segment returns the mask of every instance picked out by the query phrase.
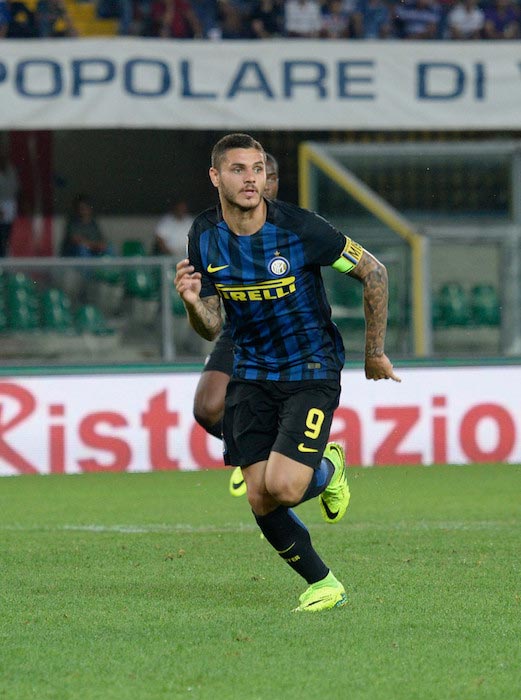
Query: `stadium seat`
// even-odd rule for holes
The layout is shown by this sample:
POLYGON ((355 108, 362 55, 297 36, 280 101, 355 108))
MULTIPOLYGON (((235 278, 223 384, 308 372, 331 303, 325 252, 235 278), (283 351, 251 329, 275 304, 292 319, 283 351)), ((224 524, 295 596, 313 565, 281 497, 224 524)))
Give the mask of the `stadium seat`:
POLYGON ((9 329, 19 331, 24 330, 36 330, 39 326, 39 301, 37 293, 37 288, 32 279, 23 273, 19 272, 9 275, 7 282, 6 306, 8 323, 9 329))
POLYGON ((489 284, 477 284, 471 290, 471 312, 473 322, 477 325, 482 325, 497 326, 500 322, 500 305, 497 292, 493 285, 489 284))
POLYGON ((145 256, 146 252, 142 241, 135 239, 128 239, 123 241, 122 248, 122 254, 124 257, 139 256, 145 256))
POLYGON ((439 291, 436 302, 439 307, 439 316, 441 325, 450 326, 466 326, 471 320, 470 306, 467 294, 461 283, 454 281, 443 284, 439 291))
POLYGON ((61 332, 69 332, 73 330, 73 323, 70 300, 60 289, 51 288, 43 292, 41 299, 41 309, 42 327, 46 329, 61 332))
POLYGON ((75 315, 75 323, 76 327, 80 333, 91 333, 97 335, 102 335, 112 333, 111 329, 107 327, 102 313, 97 307, 91 304, 85 304, 78 309, 75 315))
POLYGON ((157 286, 154 281, 154 277, 152 273, 149 269, 128 269, 125 274, 125 289, 128 296, 133 297, 137 297, 141 299, 151 299, 157 296, 157 286))
POLYGON ((5 308, 0 308, 0 332, 7 330, 9 326, 9 322, 7 314, 5 310, 5 308))
POLYGON ((171 311, 174 316, 179 316, 186 317, 186 311, 182 300, 176 290, 172 286, 171 303, 171 311))
POLYGON ((8 294, 14 294, 21 291, 26 292, 29 294, 36 294, 36 285, 34 281, 24 273, 19 272, 8 275, 7 280, 7 286, 8 294))
POLYGON ((26 331, 38 329, 39 325, 38 310, 33 306, 26 303, 18 303, 16 302, 9 305, 9 329, 17 331, 26 331))

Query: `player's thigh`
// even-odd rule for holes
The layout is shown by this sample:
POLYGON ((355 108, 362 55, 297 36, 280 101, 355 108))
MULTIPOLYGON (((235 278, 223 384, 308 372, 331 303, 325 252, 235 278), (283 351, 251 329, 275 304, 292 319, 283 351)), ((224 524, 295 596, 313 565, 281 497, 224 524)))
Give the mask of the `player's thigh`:
POLYGON ((288 394, 281 408, 279 429, 277 438, 273 446, 273 451, 314 469, 318 467, 329 437, 334 412, 338 405, 340 394, 340 383, 333 380, 309 380, 302 382, 288 394))
POLYGON ((205 418, 214 417, 218 420, 222 417, 224 406, 226 392, 230 379, 229 375, 220 371, 215 371, 204 371, 201 375, 194 396, 194 413, 198 416, 205 418))

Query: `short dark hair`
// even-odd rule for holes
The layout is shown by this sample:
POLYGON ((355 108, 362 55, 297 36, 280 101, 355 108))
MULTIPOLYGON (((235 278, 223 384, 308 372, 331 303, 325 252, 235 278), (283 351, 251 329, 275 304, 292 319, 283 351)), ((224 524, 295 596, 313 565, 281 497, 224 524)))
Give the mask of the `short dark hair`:
POLYGON ((213 168, 219 169, 220 165, 228 150, 239 148, 246 149, 254 149, 260 151, 265 156, 265 152, 262 145, 250 135, 242 133, 232 133, 223 137, 213 146, 211 157, 211 164, 213 168))

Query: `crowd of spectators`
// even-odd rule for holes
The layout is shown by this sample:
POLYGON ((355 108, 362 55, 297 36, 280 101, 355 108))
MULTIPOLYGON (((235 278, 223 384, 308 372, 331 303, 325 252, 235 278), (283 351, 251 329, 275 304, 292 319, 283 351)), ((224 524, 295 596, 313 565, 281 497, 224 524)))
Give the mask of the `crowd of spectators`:
MULTIPOLYGON (((97 17, 118 20, 120 35, 184 39, 260 39, 284 37, 336 39, 451 39, 464 40, 487 39, 519 39, 521 35, 521 14, 519 0, 90 0, 96 3, 97 17)), ((78 35, 66 4, 88 0, 0 0, 0 38, 73 37, 78 35)))

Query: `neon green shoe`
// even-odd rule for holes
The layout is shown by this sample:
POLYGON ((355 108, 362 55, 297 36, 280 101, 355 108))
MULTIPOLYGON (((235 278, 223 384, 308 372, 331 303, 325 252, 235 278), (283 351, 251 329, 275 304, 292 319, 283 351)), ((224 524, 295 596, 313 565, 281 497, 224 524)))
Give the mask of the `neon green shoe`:
POLYGON ((317 612, 343 606, 347 603, 347 598, 344 587, 335 577, 330 570, 326 577, 317 583, 310 585, 300 597, 298 607, 293 610, 293 612, 317 612))
POLYGON ((246 484, 243 477, 241 467, 236 467, 233 471, 230 477, 229 488, 230 494, 235 497, 239 497, 246 494, 247 489, 246 484))
POLYGON ((337 522, 344 516, 348 506, 350 498, 350 491, 347 481, 345 455, 341 445, 332 442, 327 444, 323 456, 331 461, 335 469, 334 473, 329 484, 319 498, 323 518, 327 522, 332 524, 337 522))

